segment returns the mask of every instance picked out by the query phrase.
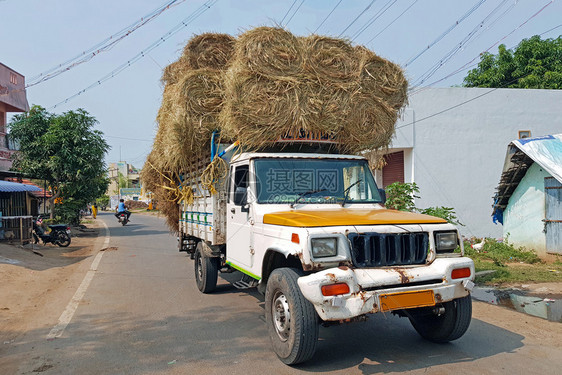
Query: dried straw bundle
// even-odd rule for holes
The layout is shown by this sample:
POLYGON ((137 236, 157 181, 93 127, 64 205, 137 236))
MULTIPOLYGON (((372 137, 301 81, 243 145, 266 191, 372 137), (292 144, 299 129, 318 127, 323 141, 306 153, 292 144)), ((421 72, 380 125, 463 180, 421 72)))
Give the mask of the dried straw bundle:
POLYGON ((362 46, 356 48, 356 52, 360 60, 360 82, 363 92, 370 93, 384 101, 394 110, 399 111, 407 102, 407 93, 408 83, 404 76, 402 69, 397 65, 389 61, 378 56, 371 51, 362 46))
POLYGON ((342 150, 349 153, 358 153, 362 151, 376 149, 388 146, 394 133, 394 125, 398 116, 396 111, 389 107, 384 102, 372 95, 361 93, 356 93, 351 99, 352 104, 348 121, 341 131, 338 135, 337 139, 342 150))
POLYGON ((360 61, 357 57, 355 50, 350 43, 345 40, 326 37, 317 35, 313 35, 302 39, 304 60, 303 65, 304 71, 307 76, 306 78, 320 82, 324 84, 335 85, 345 88, 356 85, 360 71, 359 68, 360 61))
POLYGON ((184 48, 182 59, 186 60, 192 69, 214 69, 216 70, 225 69, 232 58, 234 52, 235 38, 227 34, 211 33, 205 33, 192 38, 184 48))
MULTIPOLYGON (((188 72, 183 78, 180 84, 181 88, 179 92, 177 100, 185 105, 184 109, 187 116, 191 118, 193 122, 199 123, 199 127, 211 131, 219 129, 218 116, 222 108, 224 98, 223 81, 224 83, 223 73, 219 71, 208 69, 199 69, 188 72)), ((199 129, 194 129, 198 134, 196 138, 200 140, 202 136, 209 135, 199 129)))
POLYGON ((161 82, 164 86, 171 85, 178 83, 182 78, 191 68, 187 61, 181 58, 176 61, 170 64, 164 68, 162 77, 161 82))
POLYGON ((243 67, 253 73, 270 79, 283 80, 297 80, 302 73, 302 66, 303 60, 301 40, 288 31, 281 28, 263 27, 259 27, 248 31, 239 36, 235 48, 234 62, 241 67, 243 67))

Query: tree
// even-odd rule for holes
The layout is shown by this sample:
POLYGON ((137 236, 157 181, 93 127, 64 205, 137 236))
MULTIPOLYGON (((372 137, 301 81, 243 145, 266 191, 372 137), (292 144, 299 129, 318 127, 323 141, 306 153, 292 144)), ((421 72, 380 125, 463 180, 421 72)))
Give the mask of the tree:
MULTIPOLYGON (((33 106, 29 112, 15 116, 9 126, 11 138, 15 140, 19 146, 19 152, 15 153, 12 169, 30 177, 45 180, 53 192, 53 196, 49 200, 52 208, 54 201, 58 202, 57 206, 64 219, 73 222, 79 220, 78 212, 80 208, 105 193, 108 183, 104 158, 109 146, 103 137, 103 133, 93 128, 97 121, 84 110, 80 109, 57 115, 48 112, 40 106, 33 106)), ((51 219, 55 214, 51 209, 51 219)))
POLYGON ((500 45, 497 56, 487 53, 483 54, 477 68, 470 70, 464 80, 464 87, 495 87, 541 89, 562 89, 562 36, 555 39, 549 39, 541 40, 540 36, 534 36, 530 38, 522 40, 515 50, 506 49, 505 45, 500 45))

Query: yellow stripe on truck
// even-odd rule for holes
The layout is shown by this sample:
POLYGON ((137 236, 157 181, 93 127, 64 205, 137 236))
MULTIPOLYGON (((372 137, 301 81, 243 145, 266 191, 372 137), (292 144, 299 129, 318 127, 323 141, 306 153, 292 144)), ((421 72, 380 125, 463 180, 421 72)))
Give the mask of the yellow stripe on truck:
POLYGON ((401 211, 382 209, 343 209, 307 210, 282 211, 273 213, 265 214, 263 220, 264 224, 268 224, 295 227, 314 227, 335 226, 358 225, 408 224, 446 223, 446 220, 432 216, 401 211))

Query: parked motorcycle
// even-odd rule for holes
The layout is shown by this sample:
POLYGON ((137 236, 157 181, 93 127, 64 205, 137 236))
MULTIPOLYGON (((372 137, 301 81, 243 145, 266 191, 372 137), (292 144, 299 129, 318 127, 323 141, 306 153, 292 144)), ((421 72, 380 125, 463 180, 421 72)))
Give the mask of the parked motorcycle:
POLYGON ((118 222, 121 223, 124 227, 129 221, 127 217, 127 214, 124 212, 122 212, 118 214, 118 222))
POLYGON ((41 225, 43 220, 39 217, 36 221, 33 222, 33 237, 36 245, 40 239, 44 245, 51 243, 60 247, 65 247, 69 246, 71 242, 70 227, 65 224, 60 224, 48 225, 50 232, 46 233, 41 225))

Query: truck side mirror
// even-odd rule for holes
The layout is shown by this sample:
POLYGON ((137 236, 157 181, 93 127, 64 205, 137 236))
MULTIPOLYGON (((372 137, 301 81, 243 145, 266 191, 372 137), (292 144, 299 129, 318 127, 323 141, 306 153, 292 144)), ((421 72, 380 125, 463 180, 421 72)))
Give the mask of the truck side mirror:
POLYGON ((382 204, 385 204, 386 202, 386 193, 384 189, 378 189, 382 202, 382 204))

